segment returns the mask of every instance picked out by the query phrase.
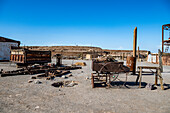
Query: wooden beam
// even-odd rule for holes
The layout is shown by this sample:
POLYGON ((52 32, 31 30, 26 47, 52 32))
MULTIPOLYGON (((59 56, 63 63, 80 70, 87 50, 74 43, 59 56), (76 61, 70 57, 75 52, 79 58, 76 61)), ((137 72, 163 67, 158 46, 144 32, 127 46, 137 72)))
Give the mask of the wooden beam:
POLYGON ((133 64, 134 62, 133 67, 133 73, 131 74, 135 75, 136 73, 136 52, 137 38, 137 27, 135 27, 134 32, 133 46, 133 54, 134 60, 133 64))

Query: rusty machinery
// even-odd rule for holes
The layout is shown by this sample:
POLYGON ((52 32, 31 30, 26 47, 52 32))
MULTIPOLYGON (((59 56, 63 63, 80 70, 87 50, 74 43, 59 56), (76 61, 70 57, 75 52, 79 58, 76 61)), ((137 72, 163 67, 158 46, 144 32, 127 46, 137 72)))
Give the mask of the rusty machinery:
POLYGON ((99 88, 102 85, 100 84, 104 84, 104 86, 112 87, 117 80, 124 83, 123 84, 124 86, 127 80, 127 77, 128 73, 130 70, 129 68, 123 65, 123 62, 119 62, 103 61, 99 61, 93 60, 92 65, 92 70, 95 71, 95 72, 90 75, 92 75, 91 79, 92 84, 92 88, 96 87, 98 83, 99 88), (126 76, 123 74, 120 73, 126 73, 126 76))
POLYGON ((167 52, 168 52, 168 51, 170 44, 170 24, 164 24, 166 25, 162 25, 162 53, 167 52), (165 37, 165 31, 167 31, 169 35, 168 39, 164 39, 165 37), (166 48, 163 47, 166 46, 166 48), (164 51, 164 49, 165 49, 165 50, 164 51))

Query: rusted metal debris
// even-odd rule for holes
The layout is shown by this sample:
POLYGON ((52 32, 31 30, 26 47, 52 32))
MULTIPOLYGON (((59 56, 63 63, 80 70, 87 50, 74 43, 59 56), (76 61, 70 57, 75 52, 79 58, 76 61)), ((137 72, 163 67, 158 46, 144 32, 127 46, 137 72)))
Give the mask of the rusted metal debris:
POLYGON ((56 82, 52 84, 52 86, 57 87, 72 87, 79 84, 78 83, 77 81, 58 81, 60 82, 56 82))
POLYGON ((99 81, 103 81, 100 83, 102 84, 103 82, 104 81, 100 79, 104 77, 105 77, 105 81, 104 82, 105 86, 111 87, 111 82, 116 80, 118 77, 119 73, 126 73, 126 76, 124 84, 126 83, 127 79, 127 75, 130 70, 129 68, 123 65, 123 62, 119 62, 113 61, 114 62, 102 61, 98 61, 94 60, 92 63, 92 70, 95 71, 96 71, 96 73, 92 73, 91 76, 92 88, 94 88, 96 83, 101 82, 99 81))
MULTIPOLYGON (((68 66, 58 67, 54 65, 51 66, 47 65, 33 65, 31 66, 30 66, 20 69, 12 71, 7 71, 5 72, 1 70, 1 77, 11 76, 20 75, 26 75, 30 74, 28 75, 39 74, 36 76, 41 77, 48 77, 53 75, 55 77, 61 77, 62 75, 70 73, 70 70, 79 69, 83 68, 79 66, 68 66)), ((34 77, 33 77, 34 79, 36 78, 34 77)))

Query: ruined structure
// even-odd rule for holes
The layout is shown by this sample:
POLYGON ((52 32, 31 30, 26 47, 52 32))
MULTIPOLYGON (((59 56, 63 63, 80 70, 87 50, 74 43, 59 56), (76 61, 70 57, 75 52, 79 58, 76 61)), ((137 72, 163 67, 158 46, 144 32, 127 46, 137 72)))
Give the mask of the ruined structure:
POLYGON ((8 38, 2 37, 0 35, 0 61, 9 61, 10 59, 10 51, 11 47, 19 47, 20 43, 20 41, 13 40, 8 38))

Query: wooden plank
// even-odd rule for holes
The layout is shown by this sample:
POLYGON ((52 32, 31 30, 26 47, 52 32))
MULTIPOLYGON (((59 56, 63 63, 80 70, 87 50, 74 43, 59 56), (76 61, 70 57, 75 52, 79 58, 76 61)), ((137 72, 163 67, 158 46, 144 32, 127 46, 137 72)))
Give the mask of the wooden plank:
POLYGON ((151 66, 138 66, 138 68, 147 69, 159 69, 159 67, 151 66))
POLYGON ((140 67, 139 80, 139 88, 141 88, 142 75, 142 68, 140 67))
POLYGON ((157 85, 158 75, 158 70, 156 70, 155 77, 155 85, 157 85))
POLYGON ((161 86, 161 89, 164 90, 163 83, 163 79, 161 74, 161 70, 158 70, 159 78, 161 86))
POLYGON ((159 67, 161 72, 163 72, 162 59, 162 51, 161 53, 160 49, 158 49, 158 53, 159 61, 159 67))

